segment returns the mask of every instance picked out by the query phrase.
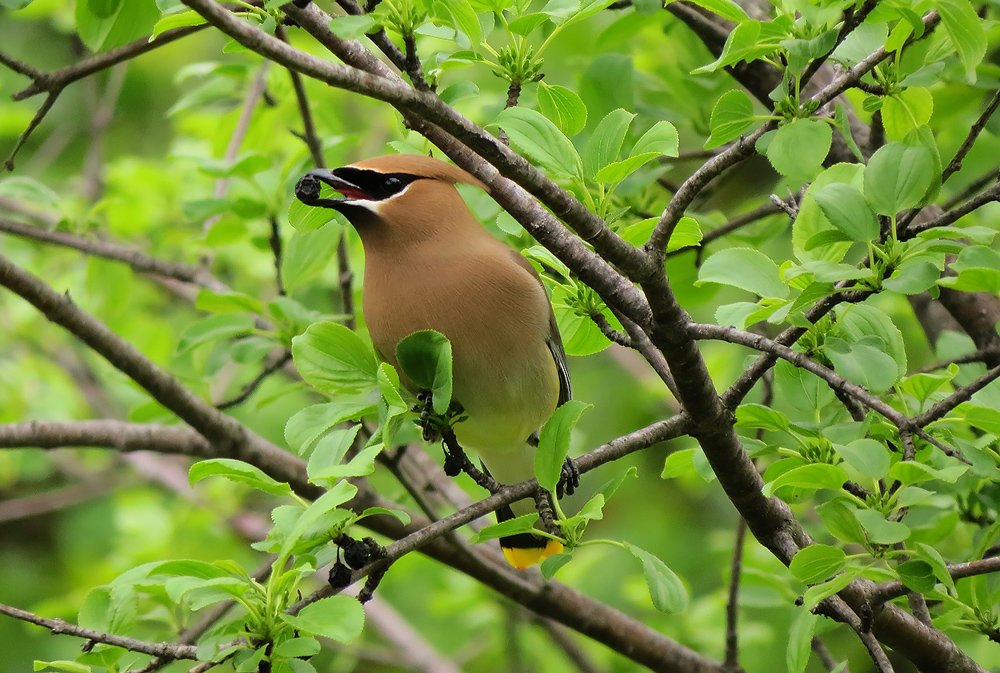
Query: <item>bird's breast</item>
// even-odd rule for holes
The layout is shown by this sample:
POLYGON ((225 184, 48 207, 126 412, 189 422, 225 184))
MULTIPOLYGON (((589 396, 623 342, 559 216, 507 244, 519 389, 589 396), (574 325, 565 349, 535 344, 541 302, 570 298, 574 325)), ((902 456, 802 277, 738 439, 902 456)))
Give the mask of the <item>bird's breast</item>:
POLYGON ((512 260, 508 249, 497 242, 498 246, 459 254, 453 249, 415 250, 388 260, 367 254, 362 303, 368 328, 379 353, 391 364, 396 365, 395 350, 397 342, 417 330, 433 329, 445 335, 453 346, 453 398, 462 404, 470 419, 456 426, 456 434, 463 446, 488 454, 522 448, 524 440, 547 420, 557 404, 559 385, 555 363, 546 343, 550 330, 548 298, 538 281, 512 260))

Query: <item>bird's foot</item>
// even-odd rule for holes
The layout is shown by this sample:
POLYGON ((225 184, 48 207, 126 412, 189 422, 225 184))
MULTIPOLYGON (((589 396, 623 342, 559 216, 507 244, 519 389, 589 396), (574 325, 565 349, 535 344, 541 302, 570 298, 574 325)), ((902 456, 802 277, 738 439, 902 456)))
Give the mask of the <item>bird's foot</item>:
POLYGON ((423 439, 430 444, 442 439, 445 432, 451 429, 454 424, 465 420, 464 409, 460 403, 452 401, 444 414, 437 413, 433 407, 433 397, 431 391, 423 390, 417 394, 417 404, 411 410, 419 415, 417 423, 421 429, 423 439))
POLYGON ((488 472, 478 469, 469 458, 455 437, 453 430, 449 427, 442 434, 445 456, 444 471, 449 476, 456 476, 461 472, 465 472, 480 486, 487 490, 492 494, 498 492, 501 486, 488 472))
POLYGON ((580 482, 580 472, 573 459, 567 457, 562 466, 560 478, 557 485, 557 497, 561 498, 565 495, 573 495, 580 482))
POLYGON ((534 495, 536 509, 539 515, 539 519, 545 531, 553 535, 562 536, 561 530, 556 522, 554 513, 551 493, 543 489, 539 488, 534 495))

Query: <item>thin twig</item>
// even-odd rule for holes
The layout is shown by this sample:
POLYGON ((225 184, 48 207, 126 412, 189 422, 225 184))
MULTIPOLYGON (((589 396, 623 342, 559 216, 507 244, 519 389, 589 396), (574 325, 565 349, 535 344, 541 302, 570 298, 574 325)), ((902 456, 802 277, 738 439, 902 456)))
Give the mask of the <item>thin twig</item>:
POLYGON ((27 611, 6 605, 0 604, 0 613, 24 621, 46 628, 55 635, 66 634, 85 639, 89 641, 111 645, 135 652, 151 655, 170 660, 197 660, 197 647, 190 645, 173 645, 166 643, 153 643, 129 637, 116 635, 78 626, 59 619, 44 618, 27 611))
POLYGON ((225 410, 238 405, 246 401, 259 387, 265 380, 292 360, 292 355, 290 350, 284 350, 282 354, 267 365, 264 368, 255 378, 243 386, 239 394, 232 398, 216 404, 216 408, 220 410, 225 410))
POLYGON ((724 669, 728 671, 740 671, 739 656, 739 631, 738 627, 739 613, 739 595, 744 549, 746 529, 746 522, 741 516, 737 522, 730 567, 730 577, 726 610, 726 637, 725 646, 724 669))

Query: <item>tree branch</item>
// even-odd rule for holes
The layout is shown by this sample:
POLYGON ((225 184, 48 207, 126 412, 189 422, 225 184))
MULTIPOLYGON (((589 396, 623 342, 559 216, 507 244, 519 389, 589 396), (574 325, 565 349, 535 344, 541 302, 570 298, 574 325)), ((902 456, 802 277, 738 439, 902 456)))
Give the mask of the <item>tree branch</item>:
POLYGON ((173 645, 166 643, 154 643, 85 628, 57 619, 44 618, 24 610, 0 604, 0 612, 14 618, 44 627, 56 635, 65 634, 85 639, 89 641, 111 645, 131 651, 150 655, 168 660, 197 660, 197 647, 190 645, 173 645))

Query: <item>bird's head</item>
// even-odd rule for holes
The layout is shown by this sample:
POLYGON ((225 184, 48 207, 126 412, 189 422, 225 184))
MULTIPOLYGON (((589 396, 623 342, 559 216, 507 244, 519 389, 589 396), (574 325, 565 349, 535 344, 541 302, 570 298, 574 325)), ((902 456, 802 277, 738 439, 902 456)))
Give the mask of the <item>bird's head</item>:
POLYGON ((362 238, 400 234, 409 238, 438 229, 454 220, 464 221, 472 217, 454 186, 458 183, 470 184, 489 191, 481 182, 463 170, 439 160, 416 154, 384 155, 335 169, 317 169, 308 171, 295 186, 295 196, 306 205, 334 209, 342 213, 361 234, 362 238), (343 196, 335 198, 321 198, 320 193, 324 182, 343 196))

